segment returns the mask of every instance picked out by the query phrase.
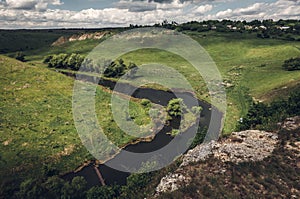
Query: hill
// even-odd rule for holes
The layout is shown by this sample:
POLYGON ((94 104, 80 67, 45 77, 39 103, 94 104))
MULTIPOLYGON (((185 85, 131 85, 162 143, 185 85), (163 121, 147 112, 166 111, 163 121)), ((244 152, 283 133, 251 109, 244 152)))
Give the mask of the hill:
POLYGON ((187 153, 184 157, 182 167, 172 174, 169 174, 160 181, 160 183, 156 189, 157 193, 155 198, 248 198, 300 198, 300 176, 299 178, 300 166, 299 156, 300 150, 300 145, 299 141, 300 135, 300 117, 294 117, 286 120, 283 124, 279 132, 271 133, 260 131, 249 131, 233 133, 229 138, 221 140, 216 143, 209 143, 200 145, 187 153))
MULTIPOLYGON (((47 178, 49 174, 54 175, 62 174, 74 170, 85 162, 94 159, 83 145, 78 135, 74 125, 72 113, 72 95, 74 83, 73 79, 57 72, 42 67, 20 62, 4 56, 0 56, 1 73, 0 78, 0 132, 1 136, 0 141, 0 196, 5 192, 6 194, 14 191, 24 179, 40 179, 47 178)), ((124 134, 113 121, 113 117, 109 106, 111 97, 110 93, 105 91, 98 87, 96 94, 96 111, 98 120, 108 137, 118 145, 122 146, 135 139, 131 136, 124 134)), ((140 101, 130 101, 130 114, 136 115, 136 124, 148 124, 150 119, 145 109, 139 102, 140 101)))

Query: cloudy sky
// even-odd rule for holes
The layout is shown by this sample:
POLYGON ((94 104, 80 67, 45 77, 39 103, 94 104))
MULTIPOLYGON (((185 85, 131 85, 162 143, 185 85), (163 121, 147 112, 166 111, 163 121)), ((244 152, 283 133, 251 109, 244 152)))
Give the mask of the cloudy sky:
POLYGON ((300 19, 300 0, 265 0, 263 1, 255 0, 163 0, 0 0, 0 29, 19 28, 58 28, 62 27, 71 28, 111 27, 120 26, 127 26, 130 24, 150 24, 159 23, 166 19, 169 21, 175 21, 180 23, 195 20, 201 21, 211 19, 253 20, 254 19, 285 19, 289 18, 296 19, 300 19))

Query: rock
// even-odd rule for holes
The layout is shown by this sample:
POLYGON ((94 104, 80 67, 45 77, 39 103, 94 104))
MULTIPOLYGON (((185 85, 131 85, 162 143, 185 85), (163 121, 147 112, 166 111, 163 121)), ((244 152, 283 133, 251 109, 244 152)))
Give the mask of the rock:
POLYGON ((51 46, 59 46, 67 42, 68 40, 69 39, 63 36, 62 36, 53 43, 52 44, 51 46))
MULTIPOLYGON (((212 141, 208 143, 204 143, 195 147, 194 149, 188 151, 183 157, 183 161, 179 168, 175 172, 174 174, 169 174, 161 179, 160 183, 156 189, 156 196, 164 192, 171 192, 176 190, 183 185, 186 185, 190 182, 191 178, 183 175, 184 167, 191 163, 203 161, 207 160, 209 158, 213 157, 222 161, 223 162, 232 162, 237 164, 243 162, 255 161, 259 161, 271 155, 271 154, 275 148, 278 141, 278 137, 277 134, 263 131, 253 130, 246 131, 238 132, 233 132, 229 138, 218 141, 212 141)), ((219 173, 224 173, 227 171, 221 167, 219 173)))
POLYGON ((296 117, 289 118, 284 121, 286 122, 283 122, 282 127, 283 128, 290 131, 291 130, 295 130, 300 128, 300 116, 296 116, 296 117))
POLYGON ((68 38, 63 36, 61 37, 50 46, 59 46, 64 44, 68 42, 79 41, 83 41, 89 39, 99 40, 106 36, 111 34, 111 32, 105 31, 104 32, 86 33, 87 34, 77 35, 75 34, 68 38))
POLYGON ((262 131, 248 130, 249 131, 238 132, 234 132, 228 139, 218 142, 212 141, 209 143, 202 144, 191 150, 185 155, 184 154, 183 162, 181 166, 185 166, 192 162, 197 162, 205 160, 211 156, 219 159, 224 162, 232 162, 237 163, 249 161, 258 161, 263 159, 271 154, 274 149, 276 144, 278 140, 278 136, 275 134, 262 131))
POLYGON ((168 192, 172 192, 176 190, 180 187, 181 184, 185 184, 189 182, 190 180, 190 178, 177 173, 173 174, 172 175, 171 173, 166 176, 162 178, 160 184, 157 186, 156 191, 156 196, 160 195, 159 194, 159 193, 168 192))

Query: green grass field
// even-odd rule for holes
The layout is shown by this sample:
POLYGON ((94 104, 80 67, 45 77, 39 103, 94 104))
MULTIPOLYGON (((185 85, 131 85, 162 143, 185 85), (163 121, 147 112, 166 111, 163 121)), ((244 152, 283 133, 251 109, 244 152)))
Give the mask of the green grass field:
MULTIPOLYGON (((224 133, 227 134, 235 130, 235 126, 240 117, 243 117, 247 112, 250 100, 248 94, 252 97, 258 100, 268 100, 266 97, 275 89, 283 87, 288 88, 300 80, 300 71, 289 72, 282 70, 281 66, 286 59, 299 56, 300 54, 299 48, 300 42, 290 42, 278 40, 266 39, 259 39, 250 34, 245 36, 238 33, 209 33, 204 37, 199 33, 191 36, 205 48, 217 65, 222 75, 223 79, 231 83, 235 87, 227 89, 227 99, 228 105, 227 116, 225 124, 224 133)), ((197 74, 194 68, 184 60, 164 51, 157 52, 156 50, 140 50, 126 55, 122 57, 124 60, 131 61, 139 65, 153 62, 165 64, 176 69, 187 78, 197 93, 199 98, 210 101, 206 91, 206 87, 201 78, 197 74)))
MULTIPOLYGON (((34 42, 37 38, 41 38, 41 34, 35 33, 39 36, 32 34, 32 38, 22 44, 22 38, 27 37, 29 33, 25 31, 17 40, 21 42, 20 46, 25 46, 23 50, 27 63, 22 63, 3 56, 0 57, 1 72, 0 81, 1 90, 0 127, 1 136, 0 141, 0 175, 4 179, 16 174, 27 177, 33 169, 35 174, 43 175, 41 165, 48 164, 58 169, 61 173, 72 170, 85 161, 93 158, 82 145, 75 128, 72 116, 72 92, 74 80, 63 75, 50 70, 41 62, 45 55, 57 53, 70 53, 74 52, 86 55, 101 41, 87 40, 67 43, 59 47, 50 47, 51 43, 62 34, 72 34, 58 31, 41 44, 34 42), (31 47, 26 48, 26 42, 29 42, 31 47)), ((228 134, 235 130, 238 119, 246 114, 252 97, 253 99, 269 101, 274 97, 280 97, 279 91, 286 93, 300 82, 300 71, 289 72, 282 70, 281 66, 284 60, 300 55, 300 42, 294 42, 270 39, 260 39, 251 34, 206 32, 202 33, 186 32, 190 36, 201 44, 207 51, 216 63, 224 79, 234 86, 227 89, 227 99, 228 109, 225 123, 224 134, 228 134)), ((185 76, 197 93, 198 98, 209 101, 209 98, 205 84, 197 74, 195 69, 183 59, 167 52, 154 49, 140 50, 122 56, 126 63, 133 62, 138 65, 150 63, 159 63, 173 68, 185 76)), ((119 146, 123 145, 131 141, 133 137, 125 136, 113 121, 109 106, 111 94, 99 88, 96 95, 97 103, 97 113, 98 119, 108 136, 119 146)), ((136 99, 131 104, 131 114, 136 118, 135 122, 139 124, 147 124, 151 120, 144 109, 136 99)), ((154 81, 158 80, 174 82, 176 78, 164 79, 163 73, 153 73, 152 77, 154 81)), ((12 55, 21 48, 17 47, 9 49, 7 43, 5 51, 6 55, 12 55)), ((5 33, 1 33, 2 37, 10 37, 5 33)), ((9 42, 14 42, 11 37, 9 42)))
MULTIPOLYGON (((257 38, 255 34, 232 32, 234 33, 220 33, 213 31, 201 33, 195 32, 184 32, 202 45, 216 63, 222 75, 223 79, 231 83, 235 87, 227 89, 228 112, 225 124, 224 133, 227 134, 235 130, 236 123, 239 118, 246 114, 249 103, 249 99, 248 94, 255 99, 269 101, 268 97, 272 96, 273 91, 281 88, 285 88, 289 89, 290 86, 295 84, 300 81, 300 72, 288 72, 281 69, 284 60, 300 55, 300 42, 294 41, 287 41, 272 39, 263 39, 257 38)), ((122 57, 126 62, 133 62, 138 65, 150 63, 159 63, 174 68, 184 75, 195 90, 199 99, 210 101, 206 86, 201 77, 197 74, 195 69, 183 59, 167 52, 154 49, 148 49, 146 50, 140 50, 127 54, 122 57)), ((26 59, 37 64, 41 63, 44 56, 55 53, 70 53, 74 52, 86 55, 102 41, 88 40, 67 43, 59 47, 50 47, 45 46, 41 49, 25 51, 26 59)), ((153 81, 157 80, 174 83, 177 78, 163 78, 163 73, 157 72, 157 76, 153 75, 153 81)))
MULTIPOLYGON (((57 169, 59 173, 63 173, 73 170, 84 162, 93 158, 82 144, 75 128, 72 113, 72 96, 74 80, 66 76, 48 69, 17 61, 8 57, 0 56, 1 73, 0 78, 0 132, 1 136, 0 141, 0 168, 1 184, 7 180, 20 179, 23 177, 43 177, 43 165, 57 169)), ((109 139, 113 141, 116 145, 121 146, 135 139, 134 137, 124 134, 113 121, 112 111, 109 107, 111 94, 98 87, 96 94, 96 110, 98 121, 109 139)), ((150 123, 150 118, 146 110, 140 103, 140 101, 134 99, 130 101, 130 115, 135 117, 135 122, 140 125, 150 123)))

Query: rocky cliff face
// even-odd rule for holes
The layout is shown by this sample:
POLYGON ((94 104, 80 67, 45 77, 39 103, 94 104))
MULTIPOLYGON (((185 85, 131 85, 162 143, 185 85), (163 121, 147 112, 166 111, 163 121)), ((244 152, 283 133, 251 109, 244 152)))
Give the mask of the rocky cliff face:
MULTIPOLYGON (((191 176, 191 172, 186 172, 187 169, 191 169, 191 165, 198 164, 198 165, 205 164, 209 160, 214 159, 219 163, 208 170, 220 175, 226 175, 228 173, 228 169, 227 165, 230 164, 238 165, 242 163, 251 162, 261 162, 272 155, 274 151, 280 149, 280 155, 285 149, 286 153, 292 152, 294 157, 300 157, 300 142, 294 139, 292 139, 288 136, 287 141, 283 141, 284 138, 279 138, 278 133, 274 133, 255 130, 247 130, 249 131, 238 132, 234 132, 230 137, 222 139, 217 142, 213 141, 202 144, 191 150, 183 156, 183 161, 179 168, 173 173, 171 173, 161 179, 160 183, 156 188, 156 197, 163 193, 176 191, 178 189, 187 185, 193 180, 194 176, 191 176)), ((286 120, 281 126, 284 131, 295 131, 299 134, 293 132, 294 137, 299 135, 300 123, 300 117, 294 117, 286 120)), ((300 168, 300 161, 295 163, 298 168, 300 168)), ((294 189, 295 193, 299 194, 299 190, 294 189)), ((289 135, 288 133, 284 134, 282 135, 289 135)), ((231 179, 227 179, 228 182, 231 179)))
POLYGON ((89 39, 99 40, 105 37, 106 36, 111 35, 111 32, 105 31, 104 32, 86 33, 87 34, 75 35, 70 36, 72 37, 67 37, 63 36, 61 37, 52 44, 51 46, 59 46, 64 44, 68 42, 79 41, 81 41, 89 39))

